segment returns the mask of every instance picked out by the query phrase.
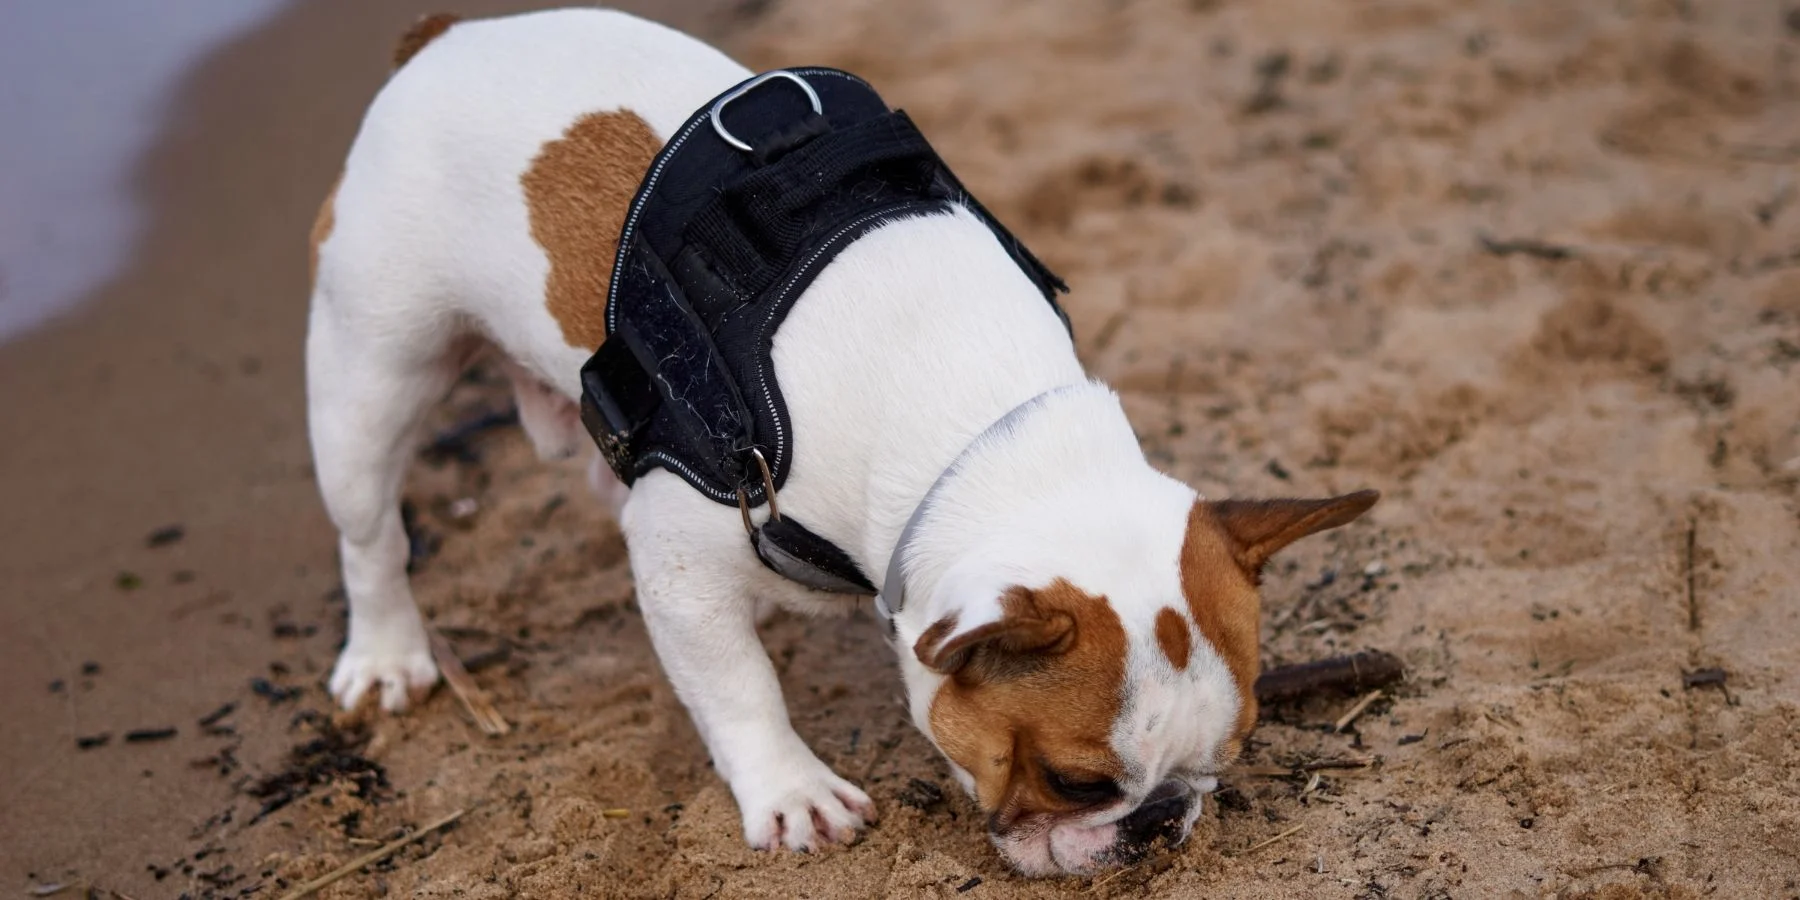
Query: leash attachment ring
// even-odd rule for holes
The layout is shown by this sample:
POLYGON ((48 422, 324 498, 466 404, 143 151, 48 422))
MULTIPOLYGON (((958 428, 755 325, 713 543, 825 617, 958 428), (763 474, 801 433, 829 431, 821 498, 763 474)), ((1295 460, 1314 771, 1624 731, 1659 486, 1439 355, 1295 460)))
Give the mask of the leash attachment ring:
MULTIPOLYGON (((782 521, 771 470, 759 448, 751 448, 750 453, 759 470, 764 489, 764 496, 768 501, 770 513, 768 521, 773 522, 782 521)), ((757 530, 750 517, 750 504, 748 492, 740 485, 737 490, 738 505, 746 532, 754 536, 757 530)))
POLYGON ((804 92, 815 115, 822 115, 822 103, 815 89, 802 77, 788 70, 773 70, 750 80, 736 89, 718 98, 710 108, 710 118, 713 130, 729 145, 745 153, 754 152, 754 148, 730 133, 722 122, 722 112, 728 104, 768 81, 779 78, 791 81, 804 92))

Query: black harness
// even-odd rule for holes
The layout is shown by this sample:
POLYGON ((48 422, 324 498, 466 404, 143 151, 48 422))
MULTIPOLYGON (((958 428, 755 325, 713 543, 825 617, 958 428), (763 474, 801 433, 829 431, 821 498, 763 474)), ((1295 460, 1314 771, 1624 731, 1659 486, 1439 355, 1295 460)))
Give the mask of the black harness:
POLYGON ((893 110, 860 78, 831 68, 803 68, 768 72, 741 83, 692 116, 659 153, 636 193, 620 237, 606 308, 607 338, 581 370, 583 422, 614 472, 628 485, 653 468, 666 468, 718 503, 738 505, 757 556, 774 571, 814 589, 848 593, 876 594, 875 586, 847 553, 781 512, 777 496, 792 464, 795 438, 771 360, 773 336, 797 298, 841 250, 872 229, 900 218, 965 207, 982 219, 1068 327, 1054 294, 1068 289, 967 192, 902 111, 893 110), (749 510, 768 501, 771 514, 754 526, 749 510))

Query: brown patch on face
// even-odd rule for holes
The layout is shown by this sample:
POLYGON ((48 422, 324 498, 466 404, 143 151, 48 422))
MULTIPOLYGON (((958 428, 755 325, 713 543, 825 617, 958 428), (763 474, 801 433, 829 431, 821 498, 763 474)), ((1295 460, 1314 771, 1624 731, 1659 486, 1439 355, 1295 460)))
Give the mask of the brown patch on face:
POLYGON ((1002 598, 1003 619, 957 637, 940 647, 922 637, 915 649, 924 665, 950 676, 931 703, 930 724, 943 752, 974 777, 977 798, 992 830, 1003 833, 1026 818, 1070 812, 1092 805, 1061 794, 1050 785, 1051 773, 1066 784, 1100 782, 1120 777, 1124 770, 1109 741, 1123 701, 1127 639, 1121 620, 1106 600, 1060 579, 1041 589, 1011 588, 1002 598))
POLYGON ((394 69, 399 69, 430 43, 447 31, 455 24, 463 19, 459 15, 445 13, 436 13, 420 17, 402 36, 396 44, 392 56, 394 69))
POLYGON ((1165 607, 1157 614, 1155 622, 1155 633, 1159 647, 1177 671, 1184 671, 1187 667, 1191 650, 1191 638, 1187 624, 1178 612, 1172 608, 1165 607))
POLYGON ((623 111, 587 114, 571 125, 560 139, 546 143, 522 179, 533 239, 545 250, 551 265, 546 287, 546 304, 569 345, 590 351, 605 341, 605 305, 619 232, 641 179, 663 143, 637 113, 623 111))
POLYGON ((329 190, 317 213, 309 235, 310 249, 310 269, 311 277, 316 283, 320 247, 330 235, 335 225, 335 197, 342 180, 341 173, 329 190))
POLYGON ((1231 672, 1238 689, 1240 706, 1233 733, 1238 738, 1248 733, 1256 722, 1257 708, 1253 687, 1260 670, 1259 643, 1260 597, 1252 573, 1246 572, 1234 556, 1230 538, 1220 525, 1208 504, 1201 500, 1191 509, 1180 561, 1181 586, 1191 614, 1203 637, 1217 651, 1231 672))
POLYGON ((1304 536, 1351 522, 1380 499, 1376 491, 1362 491, 1322 500, 1198 501, 1191 510, 1180 563, 1182 589, 1193 617, 1202 634, 1223 659, 1235 679, 1241 702, 1233 737, 1242 738, 1255 724, 1257 709, 1253 686, 1259 673, 1260 578, 1262 567, 1275 552, 1304 536))

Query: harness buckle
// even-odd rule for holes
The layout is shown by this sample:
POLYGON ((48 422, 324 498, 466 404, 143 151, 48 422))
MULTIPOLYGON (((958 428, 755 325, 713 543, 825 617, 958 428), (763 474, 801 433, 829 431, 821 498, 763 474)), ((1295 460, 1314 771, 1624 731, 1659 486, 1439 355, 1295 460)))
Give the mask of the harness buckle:
MULTIPOLYGON (((751 448, 750 453, 759 470, 764 489, 764 496, 768 502, 770 510, 769 521, 774 522, 782 521, 771 470, 759 448, 751 448)), ((737 499, 743 523, 747 533, 754 536, 757 530, 750 517, 750 506, 748 493, 741 484, 737 488, 737 499)))
POLYGON ((760 85, 773 79, 782 78, 792 81, 804 92, 815 115, 822 115, 822 103, 816 91, 804 78, 788 70, 773 70, 750 80, 736 89, 718 98, 710 109, 710 120, 715 131, 727 144, 745 153, 754 152, 754 148, 730 133, 723 124, 721 116, 726 106, 760 85))

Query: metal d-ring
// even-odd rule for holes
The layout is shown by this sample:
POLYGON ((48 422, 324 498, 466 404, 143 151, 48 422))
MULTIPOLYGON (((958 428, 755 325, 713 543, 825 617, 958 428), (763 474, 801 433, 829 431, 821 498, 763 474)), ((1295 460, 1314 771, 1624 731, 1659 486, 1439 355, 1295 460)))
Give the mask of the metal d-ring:
POLYGON ((772 79, 783 78, 793 81, 804 92, 810 103, 814 114, 822 114, 822 103, 814 88, 803 78, 789 70, 775 70, 760 75, 716 100, 710 109, 710 117, 713 128, 726 143, 743 152, 753 152, 753 147, 730 134, 722 122, 721 115, 723 110, 730 102, 739 98, 754 88, 772 79))
MULTIPOLYGON (((781 518, 771 470, 759 449, 752 448, 750 452, 759 470, 770 509, 769 521, 779 521, 781 518)), ((740 486, 737 490, 737 499, 746 532, 754 534, 755 528, 750 517, 749 508, 749 500, 747 492, 740 486)))

